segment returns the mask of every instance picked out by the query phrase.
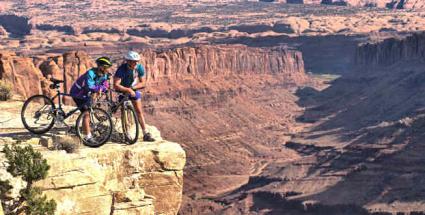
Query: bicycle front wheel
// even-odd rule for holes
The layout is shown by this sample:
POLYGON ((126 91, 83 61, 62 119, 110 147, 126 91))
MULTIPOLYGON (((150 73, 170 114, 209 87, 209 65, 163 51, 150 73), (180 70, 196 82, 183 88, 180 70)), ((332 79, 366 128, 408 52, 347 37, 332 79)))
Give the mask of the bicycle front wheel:
POLYGON ((102 109, 98 108, 92 108, 91 110, 87 110, 82 112, 79 116, 76 122, 77 134, 80 139, 84 145, 91 147, 99 147, 106 143, 109 139, 111 135, 112 131, 112 122, 111 118, 107 112, 102 109), (88 135, 91 134, 91 136, 88 135))
POLYGON ((52 100, 46 96, 42 95, 35 95, 26 100, 22 108, 21 113, 21 119, 24 126, 27 129, 32 133, 37 134, 43 134, 49 131, 53 127, 55 120, 55 114, 54 112, 55 108, 54 104, 52 100))
POLYGON ((139 133, 139 124, 136 113, 133 107, 131 106, 124 105, 121 110, 121 117, 122 127, 125 139, 127 144, 133 144, 137 142, 139 133))

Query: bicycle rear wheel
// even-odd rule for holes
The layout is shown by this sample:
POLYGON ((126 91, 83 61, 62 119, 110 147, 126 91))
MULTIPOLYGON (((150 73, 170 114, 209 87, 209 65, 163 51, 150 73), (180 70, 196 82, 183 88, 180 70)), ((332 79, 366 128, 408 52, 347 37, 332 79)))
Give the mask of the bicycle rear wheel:
POLYGON ((107 112, 99 108, 92 108, 90 112, 90 110, 83 111, 79 116, 76 122, 77 134, 80 139, 84 145, 91 147, 97 147, 101 146, 106 143, 109 139, 111 135, 112 131, 112 122, 111 118, 107 112), (91 138, 88 137, 88 133, 84 131, 84 120, 85 116, 89 117, 90 122, 89 125, 91 135, 91 138))
POLYGON ((32 133, 37 134, 42 134, 47 132, 53 127, 55 120, 55 114, 54 112, 55 108, 54 104, 52 100, 46 96, 42 95, 35 95, 26 100, 22 108, 21 113, 21 119, 24 126, 27 129, 32 133))
POLYGON ((128 105, 124 105, 121 109, 121 117, 122 127, 125 139, 127 144, 133 144, 137 142, 139 133, 139 124, 136 113, 133 107, 133 106, 128 105))

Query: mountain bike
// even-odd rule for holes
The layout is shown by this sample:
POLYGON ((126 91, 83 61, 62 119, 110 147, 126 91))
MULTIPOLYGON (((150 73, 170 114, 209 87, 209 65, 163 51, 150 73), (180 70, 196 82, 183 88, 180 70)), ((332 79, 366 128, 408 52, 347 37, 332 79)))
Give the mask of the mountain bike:
MULTIPOLYGON (((65 81, 52 78, 50 88, 56 90, 56 95, 51 98, 44 95, 35 95, 27 99, 24 104, 21 111, 21 119, 25 128, 34 134, 43 134, 51 130, 55 123, 58 122, 67 125, 64 121, 80 109, 77 108, 73 109, 66 113, 62 106, 62 98, 65 96, 73 97, 69 94, 64 93, 59 91, 60 85, 65 81), (57 98, 58 100, 58 106, 56 107, 53 101, 57 98)), ((76 127, 77 134, 84 145, 91 147, 99 147, 108 141, 112 132, 112 121, 110 115, 104 110, 89 105, 89 107, 78 116, 75 127, 76 127), (82 131, 83 118, 85 114, 89 114, 90 120, 90 128, 93 135, 93 141, 87 141, 82 131)))
MULTIPOLYGON (((123 138, 127 144, 133 144, 137 142, 139 134, 139 124, 137 115, 135 110, 130 100, 130 95, 117 91, 110 89, 105 95, 103 99, 99 99, 95 106, 98 107, 104 107, 104 108, 110 116, 113 116, 113 118, 121 120, 121 126, 124 138, 123 138), (112 95, 113 91, 118 95, 118 99, 114 102, 112 95), (120 113, 117 112, 120 111, 120 113)), ((118 120, 116 120, 114 124, 114 128, 118 128, 118 120)), ((140 88, 134 90, 144 89, 144 87, 140 88)))

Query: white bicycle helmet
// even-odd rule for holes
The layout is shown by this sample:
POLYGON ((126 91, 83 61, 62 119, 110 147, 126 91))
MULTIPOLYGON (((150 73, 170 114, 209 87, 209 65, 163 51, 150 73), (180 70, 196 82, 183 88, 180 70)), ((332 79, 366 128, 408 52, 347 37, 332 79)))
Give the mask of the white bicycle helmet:
POLYGON ((127 60, 135 61, 139 61, 140 60, 140 56, 137 52, 133 51, 129 51, 125 56, 124 58, 127 60))

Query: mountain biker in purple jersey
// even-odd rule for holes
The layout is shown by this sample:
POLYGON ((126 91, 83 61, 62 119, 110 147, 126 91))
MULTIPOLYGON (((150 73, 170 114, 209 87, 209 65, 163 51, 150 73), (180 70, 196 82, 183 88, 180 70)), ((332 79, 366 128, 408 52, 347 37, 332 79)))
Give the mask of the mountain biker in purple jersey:
MULTIPOLYGON (((108 79, 108 70, 112 65, 110 59, 106 57, 101 57, 96 60, 97 67, 89 69, 89 70, 78 78, 74 83, 71 88, 70 93, 74 101, 81 112, 87 110, 90 105, 90 96, 93 96, 100 92, 107 90, 109 86, 108 79)), ((86 135, 86 142, 94 142, 90 129, 90 116, 86 113, 83 117, 83 131, 86 135)))

